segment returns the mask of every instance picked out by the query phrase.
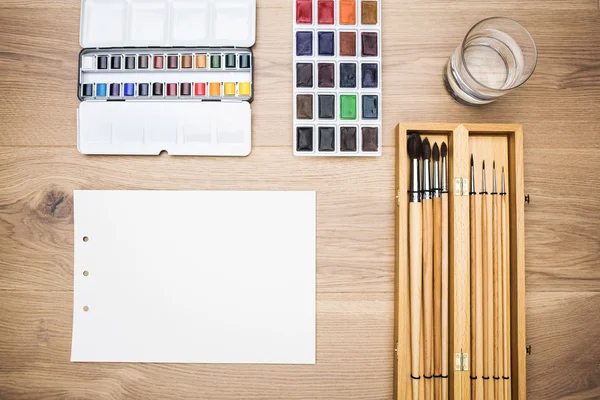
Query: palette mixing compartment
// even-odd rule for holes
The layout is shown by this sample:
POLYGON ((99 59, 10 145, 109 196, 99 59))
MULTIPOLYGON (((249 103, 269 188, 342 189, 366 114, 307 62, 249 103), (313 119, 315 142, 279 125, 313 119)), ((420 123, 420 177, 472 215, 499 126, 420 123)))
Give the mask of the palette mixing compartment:
POLYGON ((251 117, 250 104, 253 99, 253 54, 251 48, 256 38, 256 0, 82 0, 80 41, 83 49, 79 57, 78 97, 82 102, 78 111, 78 148, 82 154, 120 154, 155 155, 165 151, 172 155, 247 156, 251 150, 251 117))
POLYGON ((369 0, 294 0, 293 15, 293 55, 294 115, 293 138, 294 154, 298 156, 380 156, 382 151, 382 106, 381 19, 381 2, 369 0))

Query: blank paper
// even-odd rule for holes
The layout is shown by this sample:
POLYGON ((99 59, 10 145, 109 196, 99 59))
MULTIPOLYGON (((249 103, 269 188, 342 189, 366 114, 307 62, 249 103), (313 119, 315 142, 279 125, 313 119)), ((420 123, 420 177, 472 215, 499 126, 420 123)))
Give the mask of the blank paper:
POLYGON ((315 364, 315 252, 316 196, 313 192, 166 191, 74 191, 75 254, 74 277, 74 311, 71 361, 84 362, 252 363, 315 364))

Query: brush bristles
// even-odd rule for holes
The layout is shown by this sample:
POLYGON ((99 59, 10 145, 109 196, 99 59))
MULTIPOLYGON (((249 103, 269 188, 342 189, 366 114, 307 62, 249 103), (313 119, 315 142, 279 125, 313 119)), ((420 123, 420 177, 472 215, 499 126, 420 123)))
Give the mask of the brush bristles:
POLYGON ((440 153, 439 148, 437 143, 435 143, 433 147, 432 153, 432 157, 434 162, 438 162, 440 157, 440 153))
POLYGON ((423 140, 422 147, 422 156, 423 160, 430 160, 431 158, 431 146, 429 141, 427 138, 423 140))
POLYGON ((485 170, 485 159, 482 164, 482 169, 485 170))
POLYGON ((493 169, 497 168, 496 167, 496 164, 494 160, 493 162, 493 169))
POLYGON ((471 167, 474 167, 474 157, 472 153, 471 156, 471 167))
POLYGON ((447 146, 445 142, 443 142, 441 146, 441 155, 442 157, 446 157, 447 155, 447 150, 448 152, 447 146))
POLYGON ((407 145, 409 157, 411 160, 414 159, 419 159, 421 155, 421 152, 422 144, 420 135, 416 134, 414 134, 409 137, 407 145))

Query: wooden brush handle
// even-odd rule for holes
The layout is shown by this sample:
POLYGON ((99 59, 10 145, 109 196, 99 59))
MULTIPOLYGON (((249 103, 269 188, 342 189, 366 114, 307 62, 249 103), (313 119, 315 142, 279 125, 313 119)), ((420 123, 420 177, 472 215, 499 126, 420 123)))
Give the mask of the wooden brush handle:
MULTIPOLYGON (((442 288, 441 313, 441 330, 442 334, 441 351, 441 373, 443 377, 447 377, 449 372, 448 369, 448 360, 449 322, 448 318, 449 308, 449 214, 448 193, 443 193, 441 197, 442 209, 442 215, 441 258, 441 284, 442 288)), ((449 378, 442 378, 442 400, 448 400, 448 382, 449 378)))
POLYGON ((502 353, 501 330, 502 326, 501 317, 501 276, 500 272, 502 259, 501 258, 500 223, 500 196, 496 194, 491 196, 492 200, 492 257, 493 261, 492 265, 493 293, 493 326, 494 334, 493 357, 493 371, 495 398, 500 399, 503 393, 501 380, 502 374, 502 353))
MULTIPOLYGON (((409 205, 409 260, 410 288, 411 352, 411 375, 416 378, 420 378, 420 350, 421 328, 421 310, 422 288, 422 203, 418 202, 411 202, 409 205)), ((419 382, 423 379, 412 379, 413 399, 418 400, 419 396, 419 382)))
POLYGON ((484 344, 483 355, 484 361, 483 372, 483 376, 490 379, 484 379, 485 394, 484 398, 489 399, 493 399, 494 395, 492 380, 493 370, 493 294, 493 272, 491 222, 491 207, 487 206, 488 199, 488 195, 482 195, 482 250, 483 272, 483 311, 484 319, 483 328, 484 334, 483 340, 484 344))
POLYGON ((423 298, 424 333, 424 376, 427 390, 429 377, 433 376, 433 332, 432 328, 433 318, 433 246, 433 231, 432 208, 432 200, 424 200, 423 203, 423 298))
POLYGON ((477 362, 481 362, 481 355, 477 353, 478 340, 482 338, 477 336, 477 330, 479 319, 477 313, 477 307, 478 302, 477 295, 477 279, 478 257, 477 222, 477 199, 475 195, 470 195, 469 200, 470 262, 470 310, 471 320, 470 327, 471 349, 471 358, 470 362, 471 366, 471 370, 470 374, 473 379, 471 381, 471 399, 476 399, 481 398, 481 393, 477 391, 482 377, 476 367, 477 362))
MULTIPOLYGON (((502 272, 503 278, 502 287, 503 297, 502 295, 503 311, 503 351, 504 377, 510 377, 511 368, 510 359, 511 333, 510 326, 510 262, 509 243, 510 237, 509 233, 508 196, 505 195, 501 197, 501 231, 502 253, 502 272)), ((503 379, 504 383, 504 399, 511 399, 511 381, 503 379)))
MULTIPOLYGON (((441 198, 434 198, 433 201, 433 287, 433 325, 434 347, 434 364, 433 369, 434 376, 441 377, 441 342, 442 338, 441 327, 441 302, 442 298, 441 285, 441 272, 442 254, 441 250, 442 230, 442 202, 441 198)), ((438 400, 441 393, 437 390, 434 397, 438 400)))

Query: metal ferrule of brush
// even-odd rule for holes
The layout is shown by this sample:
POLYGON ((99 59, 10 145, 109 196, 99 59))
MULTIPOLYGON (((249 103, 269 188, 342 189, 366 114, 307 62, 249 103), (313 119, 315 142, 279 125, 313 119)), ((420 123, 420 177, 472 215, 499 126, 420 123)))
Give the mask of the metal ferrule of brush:
POLYGON ((493 173, 493 185, 491 195, 496 195, 498 194, 497 190, 496 181, 496 171, 494 168, 493 173))
POLYGON ((434 161, 433 164, 433 198, 437 198, 441 197, 441 190, 439 172, 440 172, 439 167, 439 161, 434 161))
POLYGON ((502 171, 501 186, 501 190, 500 195, 506 195, 505 178, 504 171, 502 171))
POLYGON ((409 200, 411 202, 421 202, 420 182, 419 175, 420 177, 419 170, 419 159, 412 159, 411 162, 410 185, 409 200))
POLYGON ((447 170, 447 161, 446 157, 442 157, 441 168, 441 189, 443 193, 448 193, 447 170))
POLYGON ((480 194, 488 194, 486 187, 486 179, 485 170, 483 170, 482 179, 482 192, 481 190, 480 194))
POLYGON ((473 165, 469 168, 471 168, 470 190, 470 195, 476 195, 475 182, 475 170, 473 165))
POLYGON ((430 171, 430 160, 425 159, 424 161, 423 159, 423 172, 422 177, 423 175, 422 192, 422 199, 424 200, 428 200, 432 198, 430 171))

